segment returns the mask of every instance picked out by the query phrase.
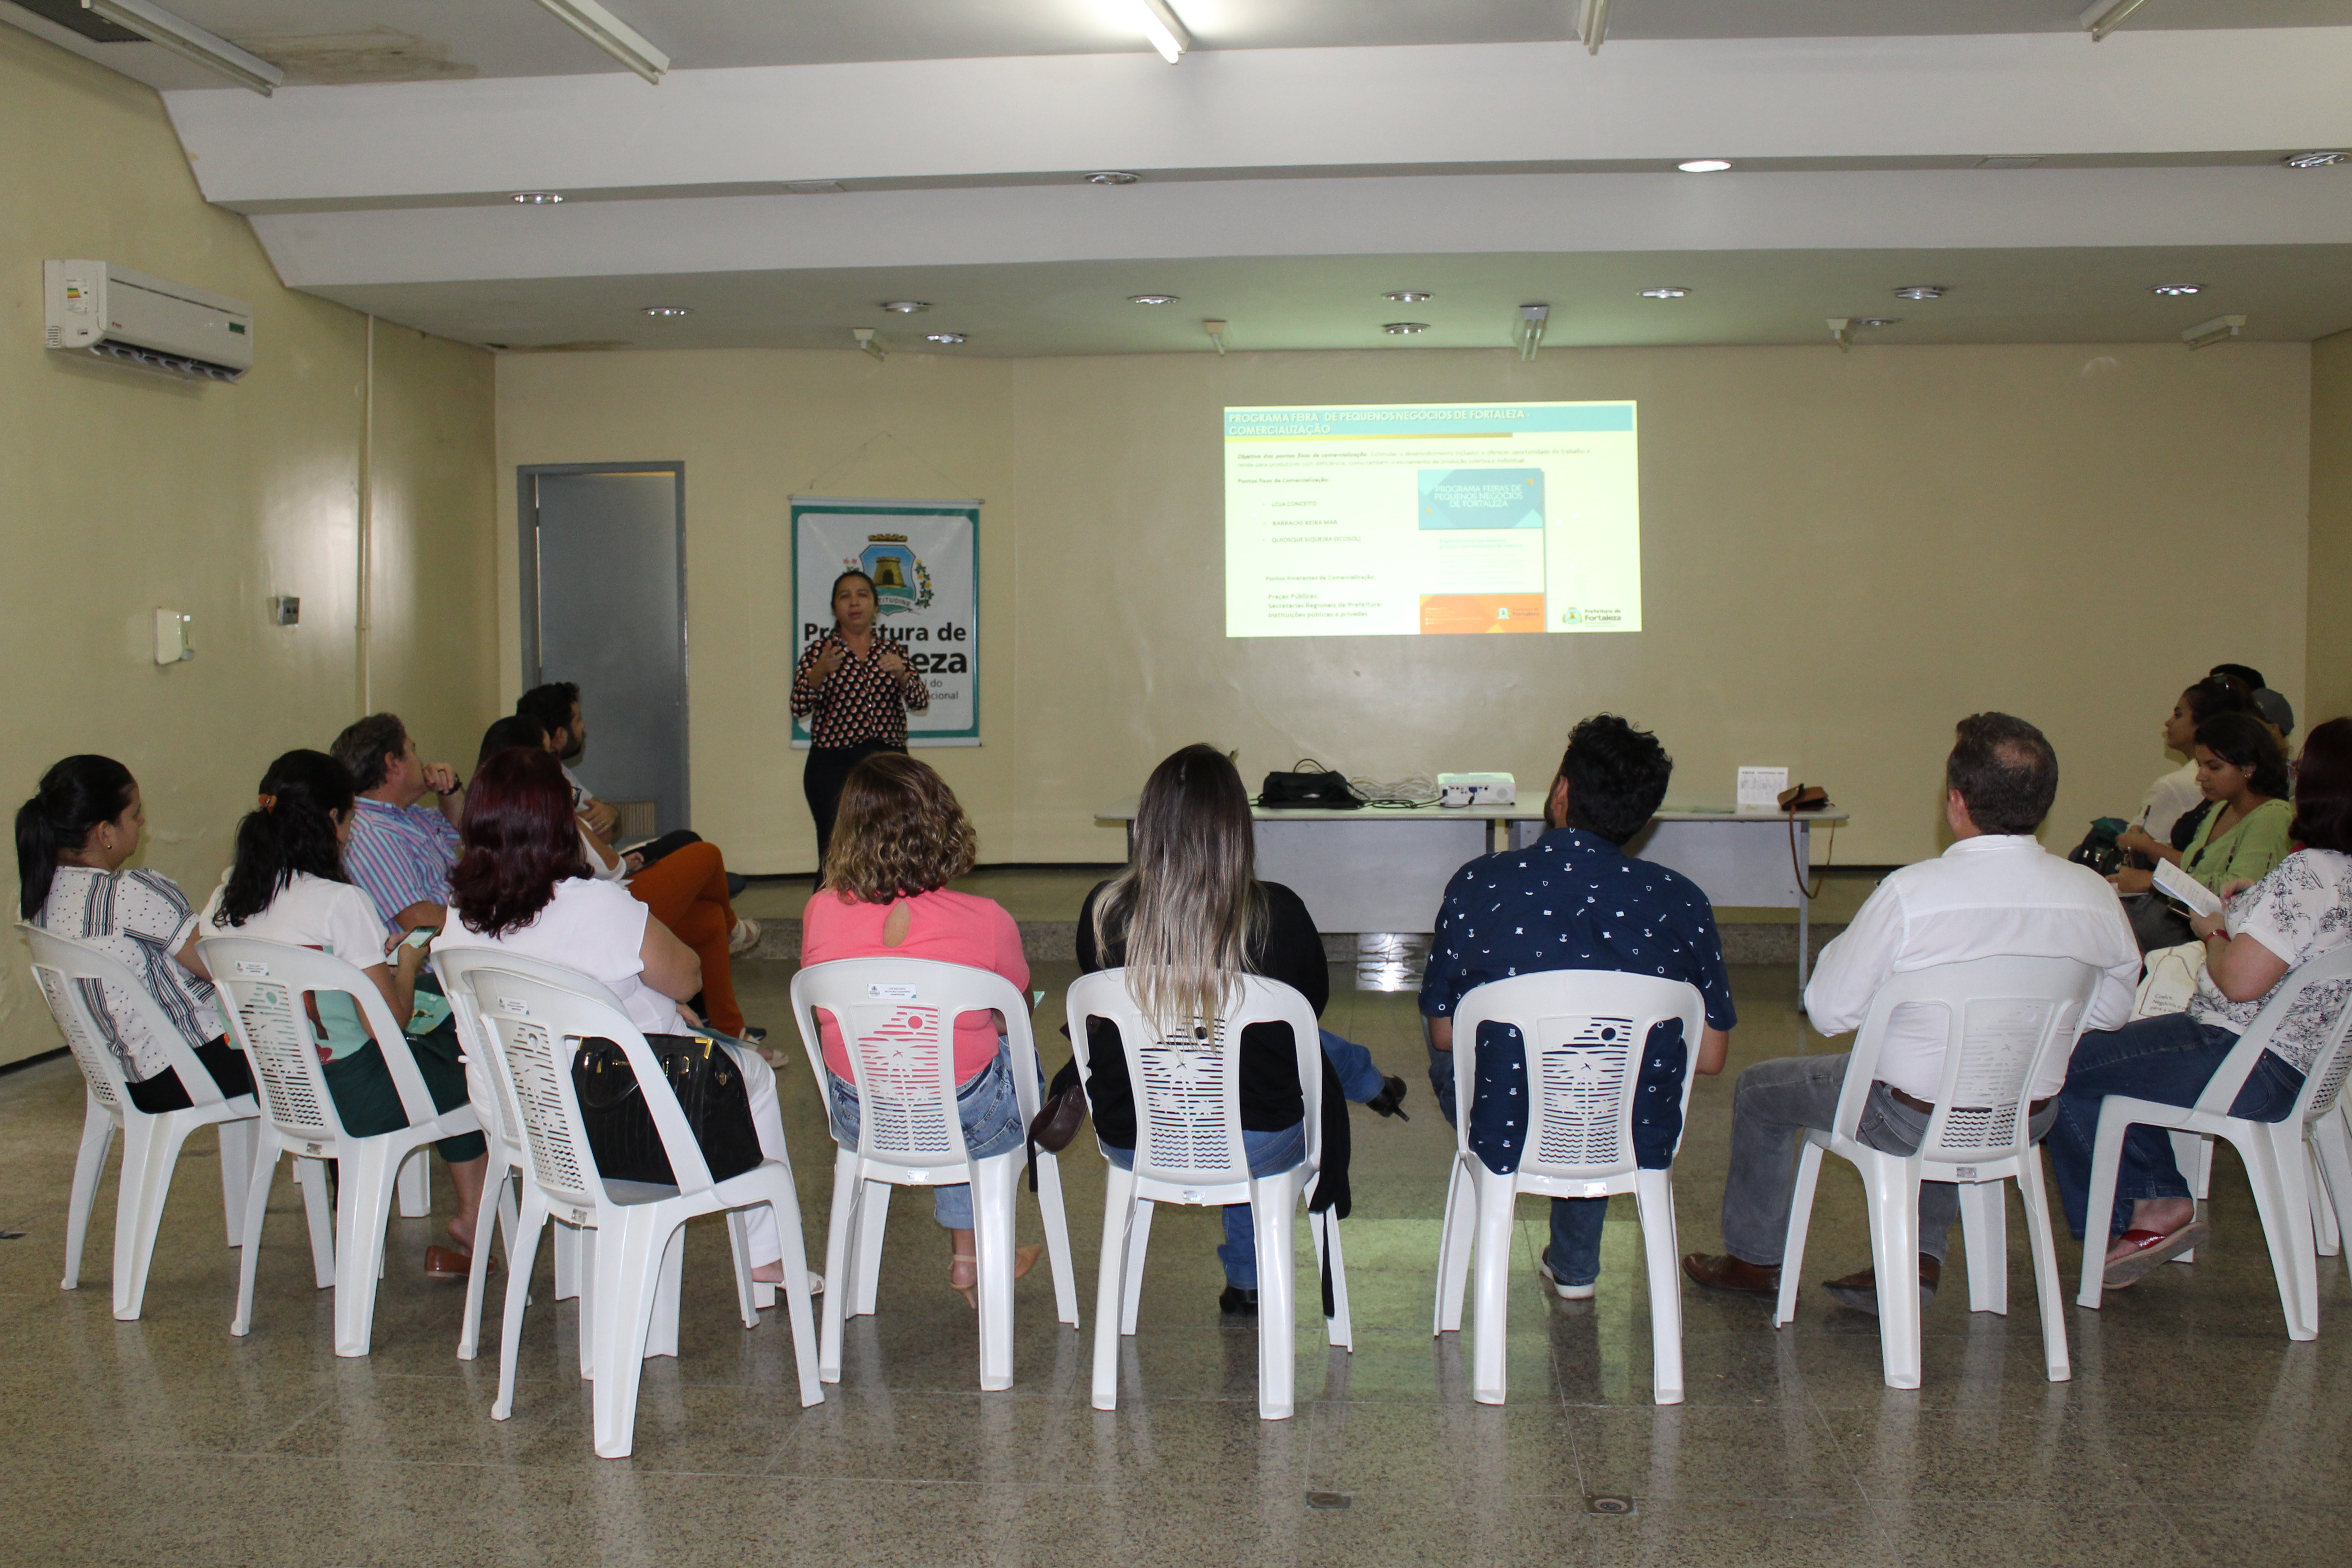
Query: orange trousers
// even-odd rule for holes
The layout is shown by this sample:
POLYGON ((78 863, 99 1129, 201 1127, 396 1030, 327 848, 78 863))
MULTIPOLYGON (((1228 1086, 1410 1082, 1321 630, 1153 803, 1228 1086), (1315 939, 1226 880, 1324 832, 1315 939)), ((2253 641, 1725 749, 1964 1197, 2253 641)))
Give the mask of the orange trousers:
POLYGON ((686 846, 639 871, 626 885, 632 895, 647 905, 654 917, 696 953, 701 962, 705 1016, 713 1028, 739 1037, 745 1025, 733 988, 729 944, 736 921, 729 897, 723 857, 718 847, 706 842, 686 846))

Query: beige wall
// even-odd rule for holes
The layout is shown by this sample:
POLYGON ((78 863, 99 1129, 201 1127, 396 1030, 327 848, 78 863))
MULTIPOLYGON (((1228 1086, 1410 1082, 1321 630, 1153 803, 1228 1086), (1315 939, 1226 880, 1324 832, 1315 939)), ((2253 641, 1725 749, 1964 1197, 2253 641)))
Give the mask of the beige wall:
MULTIPOLYGON (((1 659, 13 676, 0 702, 0 741, 11 813, 51 761, 79 750, 115 754, 141 777, 152 824, 144 859, 203 897, 224 867, 233 826, 269 757, 292 745, 322 746, 360 710, 355 537, 367 395, 365 318, 281 287, 243 219, 202 202, 157 98, 144 87, 6 26, 0 33, 0 391, 1 659), (95 257, 239 298, 255 305, 257 365, 239 384, 196 386, 42 348, 41 260, 95 257), (193 615, 194 661, 162 669, 152 662, 149 616, 159 606, 193 615), (267 599, 280 593, 301 597, 299 626, 267 625, 267 599)), ((495 710, 490 356, 380 322, 374 378, 375 623, 370 668, 376 702, 401 710, 430 747, 471 758, 473 740, 495 710)), ((17 961, 0 966, 0 1061, 54 1047, 58 1040, 17 961)))
POLYGON ((2297 711, 2301 726, 2352 713, 2352 331, 2326 338, 2312 345, 2312 442, 2308 608, 2310 629, 2306 680, 2309 712, 2297 711))
POLYGON ((1251 777, 1307 753, 1358 773, 1496 768, 1547 779, 1572 720, 1605 707, 1654 727, 1678 758, 1676 801, 1726 804, 1738 763, 1788 764, 1856 814, 1835 849, 1843 863, 1899 863, 1937 849, 1938 764, 1958 715, 1999 706, 2039 721, 2059 745, 2065 780, 2049 837, 2072 842, 2090 816, 2129 809, 2167 761, 2156 732, 2178 689, 2221 658, 2254 663, 2303 702, 2311 354, 2303 345, 2239 343, 2199 353, 2161 346, 1548 351, 1531 365, 1499 351, 1166 355, 999 361, 761 351, 503 356, 499 363, 502 651, 511 696, 518 638, 510 473, 516 464, 682 458, 687 466, 696 824, 750 872, 808 868, 814 852, 786 733, 790 494, 983 497, 982 749, 929 752, 975 813, 988 861, 1117 859, 1120 837, 1091 819, 1175 745, 1199 738, 1238 748, 1251 777), (1641 401, 1646 630, 1635 636, 1228 640, 1223 637, 1220 407, 1233 403, 1627 397, 1641 401))

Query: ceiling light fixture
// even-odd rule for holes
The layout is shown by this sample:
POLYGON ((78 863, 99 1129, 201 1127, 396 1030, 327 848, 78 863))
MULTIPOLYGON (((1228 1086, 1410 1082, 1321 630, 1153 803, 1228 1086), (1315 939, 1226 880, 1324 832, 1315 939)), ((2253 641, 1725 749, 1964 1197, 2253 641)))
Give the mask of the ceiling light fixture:
POLYGON ((1519 319, 1516 331, 1516 343, 1522 362, 1535 360, 1548 324, 1549 307, 1546 302, 1523 303, 1519 308, 1519 319))
POLYGON ((1605 38, 1609 24, 1612 0, 1581 0, 1578 24, 1579 37, 1591 55, 1597 55, 1605 38))
POLYGON ((643 308, 642 313, 649 317, 660 319, 673 319, 685 317, 693 313, 691 308, 675 305, 656 305, 643 308))
POLYGON ((860 350, 879 363, 887 359, 887 352, 877 340, 875 330, 868 328, 856 328, 851 330, 860 350))
POLYGON ((1995 155, 1979 158, 1974 167, 1980 170, 2014 170, 2034 167, 2044 160, 2044 155, 1995 155))
POLYGON ((1856 328, 1882 328, 1900 323, 1901 318, 1874 317, 1853 319, 1851 324, 1856 328))
POLYGON ((967 334, 956 331, 943 331, 927 334, 926 341, 935 343, 949 345, 961 345, 968 342, 967 334))
POLYGON ((1407 303, 1415 303, 1426 301, 1435 298, 1433 292, 1407 289, 1387 291, 1381 297, 1393 302, 1407 303))
POLYGON ((1219 356, 1223 357, 1226 352, 1223 337, 1230 324, 1223 320, 1204 320, 1201 324, 1219 356))
POLYGON ((2203 285, 2192 283, 2169 283, 2152 286, 2149 291, 2159 296, 2175 297, 2192 296, 2200 292, 2203 285))
POLYGON ((1129 8, 1146 37, 1167 63, 1176 64, 1193 45, 1192 35, 1166 0, 1130 0, 1129 8))
POLYGON ((1129 297, 1129 302, 1139 305, 1150 306, 1159 306, 1177 302, 1180 297, 1171 294, 1151 293, 1143 293, 1129 297))
POLYGON ((1824 318, 1833 342, 1842 353, 1850 350, 1852 318, 1824 318))
POLYGON ((559 205, 566 199, 561 193, 550 191, 514 192, 509 198, 515 204, 533 206, 559 205))
POLYGON ((649 83, 656 83, 671 66, 671 58, 595 0, 537 0, 542 8, 649 83))
POLYGON ((1916 301, 1927 301, 1939 299, 1948 291, 1947 286, 1928 285, 1911 285, 1900 287, 1893 290, 1897 297, 1916 301))
POLYGON ((1140 174, 1128 171, 1100 171, 1088 174, 1084 176, 1085 182, 1092 185, 1108 187, 1130 185, 1139 183, 1143 177, 1140 174))
POLYGON ((1688 296, 1692 290, 1685 286, 1665 285, 1640 290, 1641 297, 1662 300, 1680 299, 1688 296))
POLYGON ((2185 344, 2193 351, 2237 337, 2247 320, 2243 314, 2221 315, 2186 330, 2180 335, 2185 344))
POLYGON ((1717 158, 1703 158, 1679 162, 1676 166, 1681 173, 1703 174, 1728 171, 1733 165, 1729 161, 1717 158))
POLYGON ((1398 321, 1382 324, 1382 331, 1391 335, 1411 335, 1422 333, 1429 330, 1429 322, 1398 321))
POLYGON ((2283 160, 2284 166, 2294 169, 2304 170, 2329 167, 2352 161, 2352 154, 2342 151, 2313 151, 2289 155, 2283 160))
POLYGON ((2103 40, 2105 36, 2119 26, 2145 4, 2147 0, 2093 0, 2092 4, 2081 13, 2079 19, 2081 26, 2089 31, 2095 43, 2103 40))
POLYGON ((912 300, 898 300, 884 302, 878 307, 887 311, 903 315, 909 315, 925 312, 931 309, 930 302, 912 300))
POLYGON ((147 0, 82 0, 83 8, 200 66, 222 75, 265 97, 285 79, 283 69, 147 0))

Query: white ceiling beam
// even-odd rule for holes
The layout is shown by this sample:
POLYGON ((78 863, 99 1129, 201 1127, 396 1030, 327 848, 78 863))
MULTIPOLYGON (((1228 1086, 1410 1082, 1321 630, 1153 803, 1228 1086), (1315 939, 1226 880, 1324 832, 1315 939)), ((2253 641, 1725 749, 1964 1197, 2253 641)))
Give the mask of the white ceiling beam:
POLYGON ((205 196, 223 205, 348 201, 548 188, 574 191, 803 180, 977 177, 1063 170, 1279 169, 1635 160, 1958 156, 2005 152, 2163 155, 2339 145, 2352 139, 2352 27, 2124 33, 2092 49, 2076 35, 1618 43, 1589 60, 1578 44, 1198 52, 1174 71, 1149 53, 672 71, 656 95, 615 74, 280 89, 273 100, 227 89, 164 95, 205 196))

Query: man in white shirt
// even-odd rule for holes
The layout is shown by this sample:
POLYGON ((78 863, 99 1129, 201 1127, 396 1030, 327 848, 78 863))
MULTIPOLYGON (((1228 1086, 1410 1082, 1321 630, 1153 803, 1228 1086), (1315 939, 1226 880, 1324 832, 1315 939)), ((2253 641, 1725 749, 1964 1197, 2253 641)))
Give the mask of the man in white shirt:
MULTIPOLYGON (((1947 766, 1947 819, 1956 842, 1939 858, 1896 870, 1884 880, 1843 934, 1824 947, 1803 999, 1813 1027, 1832 1037, 1859 1026, 1879 985, 1893 974, 1995 955, 2075 958, 2105 972, 2082 1027, 2112 1030, 2128 1017, 2139 968, 2138 950, 2112 887, 2094 871, 2046 852, 2033 836, 2054 799, 2059 775, 2053 751, 2036 727, 2003 713, 1982 713, 1961 720, 1947 766)), ((1706 1288, 1760 1296, 1776 1295, 1794 1186, 1794 1159, 1804 1129, 1830 1129, 1850 1059, 1843 1052, 1771 1060, 1748 1068, 1738 1081, 1722 1226, 1727 1256, 1690 1255, 1683 1262, 1689 1278, 1706 1288)), ((1940 1010, 1906 1008, 1894 1015, 1861 1124, 1864 1141, 1889 1153, 1910 1154, 1925 1131, 1940 1083, 1946 1026, 1940 1010)), ((1919 1283, 1924 1302, 1934 1296, 1959 1204, 1953 1183, 1921 1184, 1919 1283)), ((2065 1065, 2062 1059, 2029 1086, 2032 1135, 2039 1139, 2054 1121, 2065 1065)), ((1875 1280, 1869 1269, 1826 1285, 1843 1304, 1875 1312, 1875 1280)))

